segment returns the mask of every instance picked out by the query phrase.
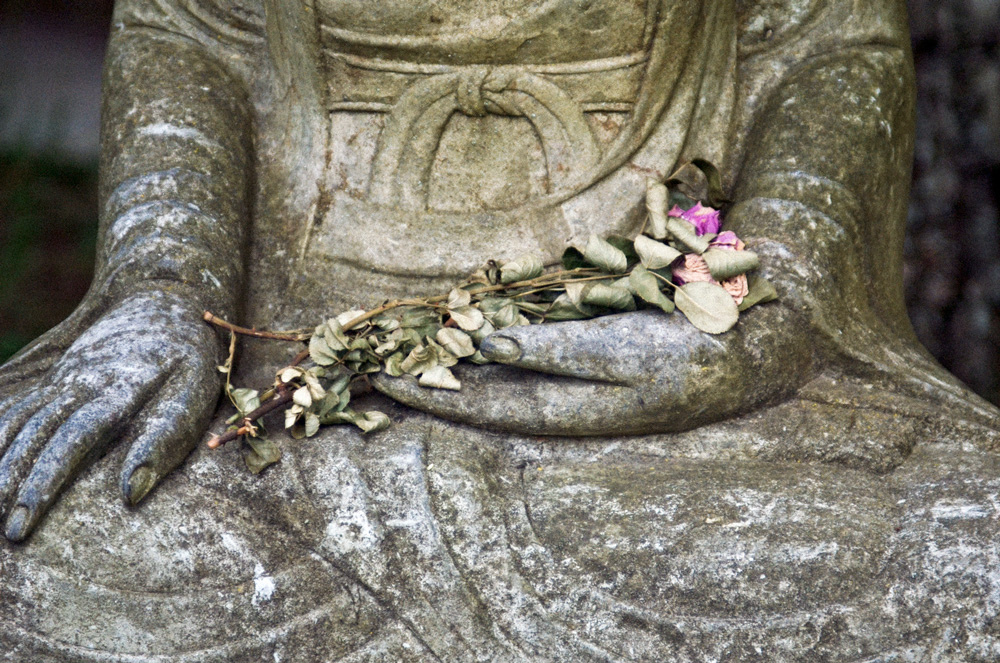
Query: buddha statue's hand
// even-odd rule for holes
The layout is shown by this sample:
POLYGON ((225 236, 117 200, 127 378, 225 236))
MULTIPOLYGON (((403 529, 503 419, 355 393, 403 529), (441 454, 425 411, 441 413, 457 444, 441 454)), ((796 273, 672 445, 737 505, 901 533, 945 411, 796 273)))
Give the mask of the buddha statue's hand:
POLYGON ((87 300, 79 311, 0 369, 0 513, 7 539, 24 540, 60 492, 86 463, 115 443, 123 442, 130 446, 121 471, 121 489, 126 500, 134 505, 189 453, 200 437, 216 404, 219 391, 219 339, 202 321, 197 302, 160 283, 158 288, 125 297, 102 312, 88 311, 87 300))
POLYGON ((657 310, 627 313, 589 320, 514 327, 496 332, 481 343, 482 354, 500 365, 457 365, 453 370, 463 384, 459 391, 421 388, 412 377, 392 378, 380 374, 373 382, 380 391, 407 405, 445 418, 481 426, 530 434, 575 435, 606 435, 679 431, 733 416, 779 399, 797 387, 810 372, 811 353, 796 315, 778 302, 746 311, 735 329, 717 337, 698 330, 680 314, 667 315, 657 310))

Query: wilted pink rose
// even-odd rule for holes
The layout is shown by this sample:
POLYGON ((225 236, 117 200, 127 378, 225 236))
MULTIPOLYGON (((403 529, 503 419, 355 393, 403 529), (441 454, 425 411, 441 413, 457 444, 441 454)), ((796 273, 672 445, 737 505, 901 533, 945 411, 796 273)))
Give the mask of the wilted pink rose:
POLYGON ((710 242, 711 247, 730 250, 744 250, 745 245, 737 236, 733 231, 724 231, 710 242))
MULTIPOLYGON (((720 283, 733 298, 737 305, 741 304, 744 298, 748 293, 748 281, 745 274, 741 274, 724 280, 720 283)), ((711 247, 725 250, 742 251, 745 247, 745 243, 741 241, 733 231, 724 231, 709 243, 711 247)))
POLYGON ((715 282, 705 261, 700 255, 694 254, 686 254, 683 258, 683 262, 672 268, 672 274, 677 285, 682 285, 693 282, 715 282))
POLYGON ((736 276, 726 279, 721 282, 722 287, 732 296, 737 305, 741 304, 743 300, 749 293, 748 280, 745 274, 741 274, 736 276))
POLYGON ((717 233, 722 224, 719 215, 719 211, 710 207, 702 206, 699 201, 694 206, 687 210, 683 210, 676 205, 668 212, 668 216, 680 218, 694 225, 698 236, 710 233, 717 233))
MULTIPOLYGON (((712 278, 706 262, 699 254, 685 254, 683 263, 673 268, 672 272, 675 282, 678 286, 693 282, 704 281, 719 284, 731 295, 738 306, 748 294, 748 279, 744 273, 724 280, 721 283, 712 278)), ((725 250, 742 251, 746 246, 733 231, 726 231, 721 233, 710 242, 710 247, 725 250)))

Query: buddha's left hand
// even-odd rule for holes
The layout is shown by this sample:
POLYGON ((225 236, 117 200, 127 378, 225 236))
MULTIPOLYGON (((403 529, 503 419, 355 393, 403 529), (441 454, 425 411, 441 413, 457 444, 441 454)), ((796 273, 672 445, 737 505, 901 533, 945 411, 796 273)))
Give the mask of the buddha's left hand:
POLYGON ((811 375, 812 349, 798 317, 780 303, 759 306, 743 314, 735 329, 717 337, 698 330, 681 315, 650 311, 619 314, 590 320, 512 327, 496 332, 484 341, 480 350, 497 365, 460 365, 452 369, 463 384, 459 391, 423 388, 412 377, 390 378, 382 374, 374 381, 377 389, 400 402, 444 418, 489 428, 531 434, 566 435, 606 435, 679 431, 731 417, 785 397, 811 375))

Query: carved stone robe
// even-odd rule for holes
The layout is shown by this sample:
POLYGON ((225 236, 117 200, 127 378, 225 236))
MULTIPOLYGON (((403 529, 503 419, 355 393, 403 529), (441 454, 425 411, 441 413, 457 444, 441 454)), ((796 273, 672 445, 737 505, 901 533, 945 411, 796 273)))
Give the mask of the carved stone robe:
MULTIPOLYGON (((963 391, 917 348, 902 319, 899 272, 910 142, 890 135, 912 130, 908 50, 901 7, 873 2, 736 3, 731 1, 575 0, 462 2, 326 0, 304 3, 159 0, 120 4, 109 66, 109 95, 121 97, 120 62, 170 56, 174 47, 205 53, 229 78, 203 80, 210 97, 238 86, 249 110, 253 169, 244 317, 252 325, 282 328, 311 324, 326 315, 402 294, 440 292, 489 259, 540 250, 550 262, 590 234, 635 233, 641 221, 646 177, 662 178, 687 157, 717 162, 740 204, 774 212, 751 231, 788 249, 765 268, 788 301, 800 305, 833 359, 792 397, 686 433, 606 438, 546 438, 499 433, 443 420, 370 396, 394 421, 389 430, 366 437, 342 426, 284 446, 284 459, 259 477, 247 473, 234 444, 223 452, 198 451, 136 510, 119 504, 115 476, 123 450, 114 450, 68 490, 27 545, 0 547, 0 661, 744 661, 990 660, 1000 647, 992 621, 1000 595, 998 530, 1000 467, 992 452, 997 412, 963 391), (828 126, 789 123, 774 130, 812 134, 817 144, 795 151, 753 152, 770 120, 797 105, 832 107, 828 126)), ((152 147, 171 140, 191 161, 223 149, 213 135, 196 132, 200 106, 182 99, 191 121, 142 134, 152 147)), ((241 382, 267 382, 294 350, 248 342, 241 382)), ((170 170, 152 168, 142 186, 170 200, 201 191, 170 170)), ((107 175, 105 197, 128 201, 131 188, 107 175)), ((114 250, 116 214, 108 211, 106 246, 114 250)), ((214 215, 212 201, 191 200, 201 214, 214 215)), ((196 273, 208 286, 226 274, 196 273)))

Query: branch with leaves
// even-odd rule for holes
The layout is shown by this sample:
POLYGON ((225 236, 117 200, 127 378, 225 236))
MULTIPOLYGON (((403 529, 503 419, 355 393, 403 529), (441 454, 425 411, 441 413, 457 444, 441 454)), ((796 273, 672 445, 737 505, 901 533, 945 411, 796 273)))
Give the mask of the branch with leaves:
POLYGON ((285 406, 284 425, 294 438, 311 437, 324 425, 352 424, 367 433, 388 427, 389 416, 377 411, 358 412, 350 407, 352 390, 369 374, 383 372, 391 376, 413 375, 422 387, 459 390, 462 384, 450 369, 459 362, 489 363, 479 350, 480 343, 493 332, 512 326, 585 319, 642 308, 658 308, 668 315, 679 309, 697 329, 719 335, 736 325, 740 311, 777 297, 774 289, 766 280, 746 273, 758 268, 759 260, 731 231, 720 232, 720 211, 688 195, 694 187, 683 174, 685 169, 701 171, 704 182, 701 198, 715 205, 723 204, 717 171, 706 161, 688 163, 664 184, 651 180, 647 184, 647 220, 637 238, 591 236, 583 249, 567 248, 558 267, 547 270, 538 255, 527 255, 503 263, 492 261, 445 295, 389 301, 370 311, 350 310, 323 322, 311 332, 266 332, 238 327, 205 312, 205 320, 232 332, 229 360, 219 369, 227 375, 225 390, 236 409, 227 432, 208 441, 213 449, 239 437, 247 441, 247 466, 256 473, 280 458, 280 449, 266 437, 261 417, 285 406), (237 335, 309 344, 290 365, 278 371, 273 385, 265 391, 232 387, 230 381, 237 335))

